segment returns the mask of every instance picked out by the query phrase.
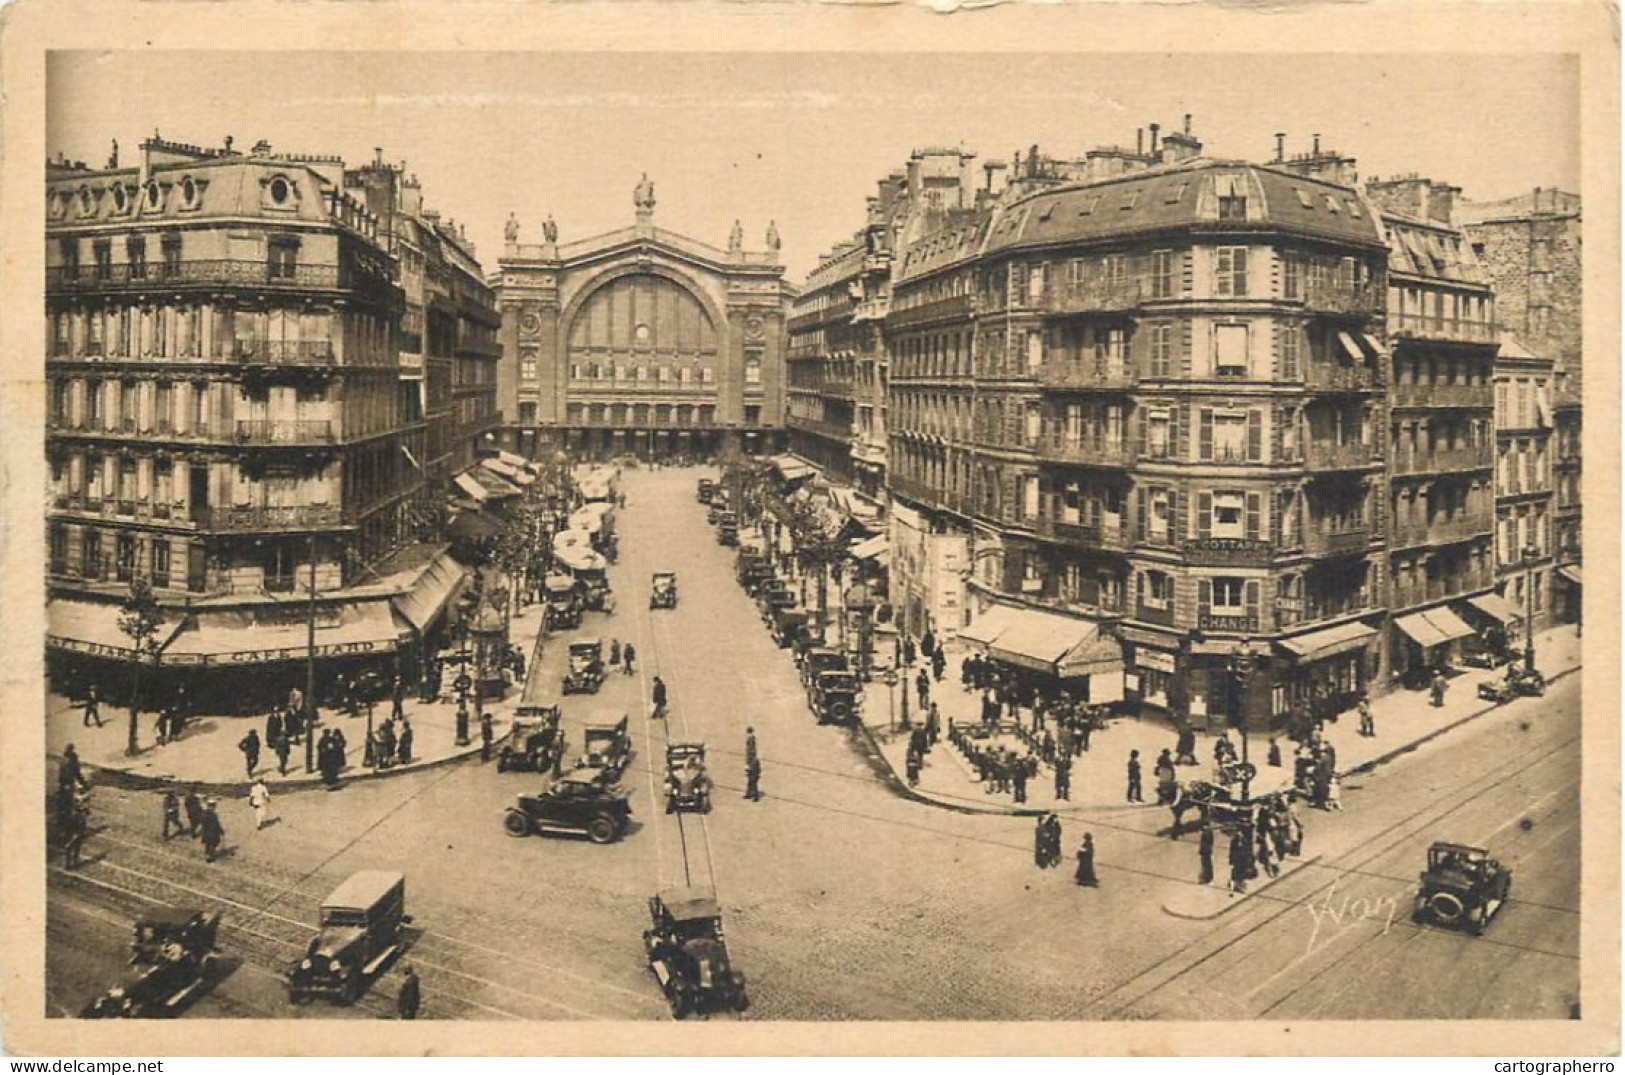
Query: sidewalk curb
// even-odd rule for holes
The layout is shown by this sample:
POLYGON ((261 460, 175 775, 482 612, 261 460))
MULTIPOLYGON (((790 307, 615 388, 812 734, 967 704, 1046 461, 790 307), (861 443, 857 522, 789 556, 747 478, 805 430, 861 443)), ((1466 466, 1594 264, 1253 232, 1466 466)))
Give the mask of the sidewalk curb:
POLYGON ((1318 863, 1323 856, 1317 855, 1310 858, 1297 860, 1292 871, 1283 870, 1278 876, 1269 879, 1263 884, 1236 898, 1227 900, 1219 910, 1210 914, 1202 914, 1186 913, 1172 909, 1167 903, 1161 905, 1162 911, 1171 917, 1188 921, 1214 921, 1279 883, 1286 881, 1303 870, 1318 863))
MULTIPOLYGON (((81 762, 86 773, 97 777, 96 783, 138 791, 156 790, 181 785, 194 788, 203 793, 222 795, 246 794, 253 784, 249 781, 212 782, 191 780, 180 777, 149 776, 114 767, 81 762)), ((385 770, 366 770, 342 775, 336 787, 359 781, 370 781, 438 769, 478 754, 482 746, 475 744, 458 752, 430 761, 414 763, 406 767, 395 766, 385 770)), ((319 775, 280 780, 271 786, 274 791, 293 792, 326 787, 319 775)), ((505 734, 493 739, 493 748, 507 738, 505 734)), ((48 753, 48 759, 60 763, 60 755, 48 753)))
MULTIPOLYGON (((1418 738, 1401 745, 1338 774, 1340 778, 1369 773, 1404 755, 1412 752, 1429 742, 1481 717, 1504 708, 1504 703, 1491 703, 1484 707, 1469 713, 1418 738)), ((1547 680, 1548 685, 1582 670, 1583 664, 1555 674, 1547 680)))

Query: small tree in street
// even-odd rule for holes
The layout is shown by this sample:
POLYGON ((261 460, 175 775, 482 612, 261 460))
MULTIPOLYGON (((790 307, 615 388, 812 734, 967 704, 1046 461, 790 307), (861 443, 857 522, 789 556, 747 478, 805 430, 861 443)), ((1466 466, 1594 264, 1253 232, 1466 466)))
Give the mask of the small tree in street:
POLYGON ((140 705, 141 675, 144 661, 150 656, 156 670, 159 658, 159 648, 156 641, 159 628, 163 621, 163 614, 149 582, 144 576, 135 576, 132 580, 118 619, 119 629, 130 638, 135 656, 132 669, 132 687, 126 753, 132 756, 138 752, 138 717, 140 705))

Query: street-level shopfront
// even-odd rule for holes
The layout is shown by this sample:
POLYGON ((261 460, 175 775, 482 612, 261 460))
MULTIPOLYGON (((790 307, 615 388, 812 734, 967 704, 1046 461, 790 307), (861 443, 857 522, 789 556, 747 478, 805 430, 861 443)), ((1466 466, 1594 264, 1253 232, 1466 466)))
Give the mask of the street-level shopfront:
POLYGON ((1380 656, 1375 645, 1381 635, 1377 629, 1359 619, 1303 632, 1276 640, 1275 644, 1283 657, 1285 675, 1272 687, 1271 710, 1278 724, 1295 712, 1302 712, 1319 719, 1332 719, 1356 706, 1379 666, 1380 656))
POLYGON ((1408 686, 1415 688, 1425 687, 1434 671, 1450 669, 1460 663, 1463 651, 1463 641, 1477 636, 1475 630, 1447 606, 1438 606, 1397 616, 1393 619, 1394 639, 1394 659, 1391 663, 1393 674, 1408 686))
POLYGON ((959 633, 959 638, 972 644, 991 660, 1030 681, 1038 690, 1065 689, 1076 699, 1090 704, 1109 705, 1124 701, 1124 668, 1122 647, 1116 638, 1102 631, 1097 622, 1032 608, 994 603, 959 633))
POLYGON ((1272 655, 1265 644, 1239 637, 1199 638, 1124 624, 1116 630, 1124 645, 1125 699, 1130 707, 1144 714, 1165 715, 1176 724, 1188 720, 1197 730, 1212 730, 1228 725, 1239 708, 1249 728, 1262 729, 1275 724, 1272 706, 1273 687, 1283 676, 1284 662, 1272 655), (1251 672, 1245 684, 1237 684, 1234 668, 1236 655, 1245 642, 1252 655, 1251 672))
MULTIPOLYGON (((140 658, 131 639, 120 627, 121 601, 100 602, 59 598, 48 601, 46 609, 47 674, 53 689, 75 699, 83 696, 86 686, 94 682, 101 697, 108 702, 126 703, 133 663, 140 658)), ((169 609, 150 643, 161 650, 182 627, 180 615, 169 609)), ((150 664, 150 655, 143 658, 150 664)))

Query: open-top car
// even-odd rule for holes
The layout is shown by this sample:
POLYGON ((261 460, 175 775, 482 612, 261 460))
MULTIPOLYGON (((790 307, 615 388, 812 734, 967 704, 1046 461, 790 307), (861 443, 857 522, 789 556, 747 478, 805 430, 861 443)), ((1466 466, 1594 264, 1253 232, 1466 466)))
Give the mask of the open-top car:
POLYGON ((668 743, 666 750, 666 773, 667 813, 686 811, 709 812, 710 807, 712 783, 706 771, 706 746, 701 741, 673 741, 668 743))
POLYGON ((666 997, 675 1018, 681 1019, 690 1013, 727 1008, 742 1012, 748 1005, 745 977, 732 967, 723 934, 720 906, 712 889, 700 886, 666 888, 648 900, 652 924, 643 934, 649 966, 666 997))
POLYGON ((671 572, 657 572, 652 575, 651 582, 650 609, 676 609, 678 601, 677 575, 671 572))
POLYGON ((1426 869, 1421 875, 1413 912, 1413 921, 1429 922, 1454 928, 1464 927, 1475 935, 1481 935, 1508 901, 1511 882, 1511 871, 1492 858, 1487 850, 1448 842, 1436 842, 1429 849, 1426 869))
POLYGON ((618 780, 633 753, 628 729, 629 717, 623 710, 602 710, 593 714, 584 722, 583 739, 583 753, 576 763, 576 770, 597 770, 601 772, 600 783, 612 783, 618 780))
POLYGON ((1537 670, 1528 670, 1520 663, 1507 664, 1505 677, 1501 679, 1492 679, 1479 683, 1477 693, 1480 698, 1500 703, 1508 702, 1520 696, 1539 696, 1544 694, 1546 684, 1544 675, 1537 670))
POLYGON ((537 833, 585 834, 593 843, 606 844, 625 836, 630 824, 631 809, 628 796, 618 788, 606 787, 592 770, 576 770, 565 774, 544 791, 533 794, 519 794, 515 805, 506 811, 503 822, 505 831, 511 836, 522 837, 537 833))
POLYGON ((567 695, 574 693, 597 693, 605 677, 605 667, 603 661, 603 641, 599 638, 571 640, 568 649, 568 669, 563 681, 563 693, 567 695))
POLYGON ((765 584, 757 593, 757 606, 764 622, 771 623, 771 617, 776 610, 795 607, 797 603, 797 595, 790 588, 779 581, 775 580, 765 584))
POLYGON ((412 918, 404 913, 404 876, 394 871, 366 870, 353 874, 321 903, 320 933, 311 940, 303 957, 291 967, 287 979, 290 1002, 301 1004, 316 996, 334 999, 345 1005, 353 1004, 376 973, 402 949, 402 929, 412 918))
POLYGON ((565 738, 560 725, 561 711, 559 706, 523 705, 516 709, 509 735, 498 753, 497 768, 499 772, 512 770, 538 772, 557 769, 565 749, 565 738))
POLYGON ((550 631, 578 628, 582 618, 582 599, 579 586, 574 578, 568 575, 552 574, 544 579, 545 599, 545 626, 550 631))
POLYGON ((192 907, 158 906, 134 923, 129 967, 118 983, 89 1003, 80 1014, 86 1018, 152 1018, 176 1016, 207 984, 207 967, 215 948, 221 916, 217 913, 211 915, 192 907))
POLYGON ((857 716, 861 702, 861 686, 856 676, 845 669, 818 673, 812 683, 809 698, 809 703, 820 724, 848 724, 857 716))

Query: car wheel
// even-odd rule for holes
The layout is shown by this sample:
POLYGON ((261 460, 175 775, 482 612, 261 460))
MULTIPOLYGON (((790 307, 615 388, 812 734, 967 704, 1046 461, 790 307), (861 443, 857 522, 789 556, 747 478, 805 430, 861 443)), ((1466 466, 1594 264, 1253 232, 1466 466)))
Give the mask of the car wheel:
POLYGON ((589 823, 587 831, 590 840, 597 844, 607 844, 614 841, 616 834, 616 826, 614 820, 609 817, 601 815, 592 819, 589 823))
POLYGON ((347 1007, 355 1004, 359 996, 360 990, 360 983, 356 975, 348 976, 341 988, 339 999, 341 1004, 347 1007))
POLYGON ((677 1021, 685 1018, 693 1009, 693 1003, 694 999, 692 989, 686 981, 680 978, 674 978, 669 991, 669 1000, 673 1016, 677 1021))
POLYGON ((1428 900, 1428 907, 1433 916, 1439 921, 1449 924, 1453 924, 1459 921, 1465 911, 1465 907, 1461 899, 1449 892, 1440 891, 1433 894, 1428 900))
POLYGON ((510 836, 519 837, 524 837, 529 835, 531 831, 531 824, 529 819, 522 811, 515 809, 509 809, 506 814, 504 820, 504 829, 510 836))
POLYGON ((289 1000, 291 1004, 298 1006, 304 1006, 309 1004, 311 997, 306 993, 299 990, 290 990, 289 995, 289 1000))

